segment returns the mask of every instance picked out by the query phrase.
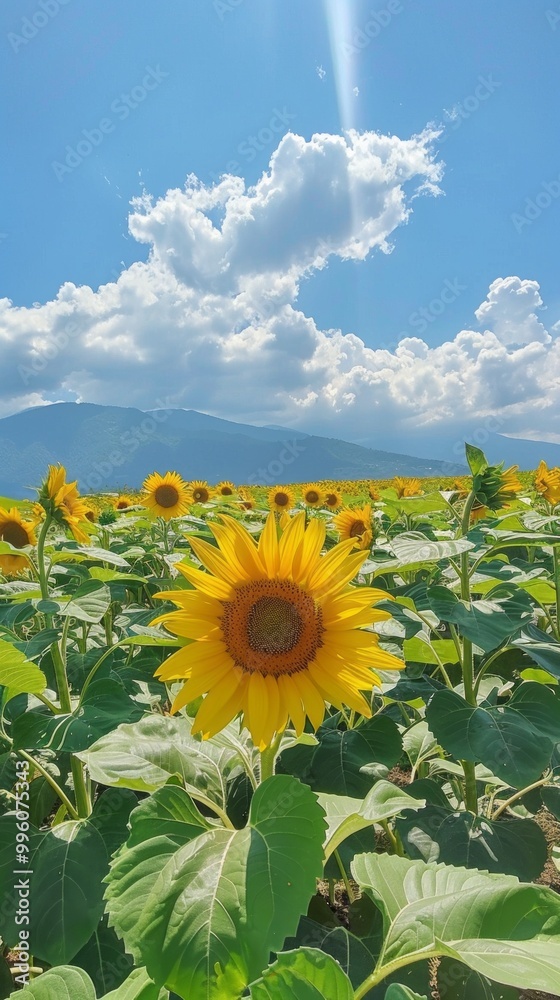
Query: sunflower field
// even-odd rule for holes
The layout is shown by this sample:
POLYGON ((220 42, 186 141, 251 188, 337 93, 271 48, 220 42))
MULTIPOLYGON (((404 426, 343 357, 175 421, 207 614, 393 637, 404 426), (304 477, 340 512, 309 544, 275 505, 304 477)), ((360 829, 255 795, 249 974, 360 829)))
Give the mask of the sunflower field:
POLYGON ((181 471, 153 472, 138 491, 82 497, 62 466, 50 466, 34 502, 0 501, 0 1000, 289 1000, 504 1000, 560 996, 560 474, 542 464, 532 475, 488 464, 482 450, 466 445, 470 476, 447 481, 322 482, 264 488, 188 481, 181 471))

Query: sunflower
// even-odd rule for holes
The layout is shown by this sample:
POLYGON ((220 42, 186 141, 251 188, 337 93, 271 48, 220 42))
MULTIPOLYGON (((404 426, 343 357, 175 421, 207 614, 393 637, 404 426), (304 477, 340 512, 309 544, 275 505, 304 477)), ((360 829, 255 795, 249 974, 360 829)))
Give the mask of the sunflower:
MULTIPOLYGON (((36 540, 33 522, 24 521, 18 509, 14 507, 9 510, 0 509, 0 540, 7 542, 15 548, 19 549, 29 545, 36 545, 36 540)), ((24 571, 29 565, 29 561, 26 555, 19 556, 7 553, 0 555, 0 571, 5 575, 16 575, 24 571)))
POLYGON ((560 503, 560 468, 549 469, 544 461, 541 461, 535 475, 535 488, 538 493, 542 495, 544 499, 554 506, 560 503))
POLYGON ((523 488, 521 483, 516 474, 517 466, 513 466, 505 470, 503 468, 504 462, 497 466, 488 466, 480 473, 473 478, 473 488, 477 503, 485 506, 492 510, 499 510, 509 501, 514 500, 516 496, 523 488))
POLYGON ((255 506, 255 502, 253 497, 249 490, 239 490, 239 500, 243 509, 248 510, 253 510, 255 506))
POLYGON ((337 511, 342 505, 342 498, 340 494, 335 491, 325 493, 325 498, 324 503, 326 508, 332 511, 337 511))
POLYGON ((475 522, 479 520, 487 517, 489 513, 488 508, 484 505, 475 500, 472 506, 470 514, 470 518, 471 522, 475 522))
POLYGON ((269 508, 279 513, 283 513, 292 509, 295 504, 295 497, 293 491, 287 487, 274 487, 269 490, 267 497, 269 508))
POLYGON ((341 541, 352 539, 355 547, 362 549, 370 549, 373 536, 371 516, 371 505, 368 504, 362 508, 344 508, 334 519, 335 526, 340 533, 341 541))
POLYGON ((56 466, 49 466, 48 474, 39 491, 39 502, 47 514, 57 523, 70 529, 75 539, 80 543, 87 544, 89 537, 83 529, 87 519, 86 516, 87 506, 77 490, 77 481, 66 483, 66 468, 60 464, 56 466))
POLYGON ((228 481, 222 481, 216 486, 216 491, 219 496, 227 498, 233 496, 235 492, 235 486, 232 482, 228 481))
POLYGON ((114 504, 116 510, 125 510, 134 505, 134 502, 130 496, 122 494, 124 495, 119 495, 114 504))
POLYGON ((307 507, 316 508, 322 507, 324 503, 324 491, 316 484, 308 484, 302 487, 302 498, 307 507))
POLYGON ((256 746, 264 750, 291 720, 297 734, 302 734, 307 716, 316 730, 323 721, 326 702, 340 708, 345 705, 369 717, 372 709, 361 693, 381 683, 373 668, 402 669, 402 662, 380 648, 375 633, 361 628, 390 616, 371 607, 386 594, 368 587, 355 588, 349 585, 365 558, 365 553, 351 553, 353 541, 343 542, 321 557, 326 527, 320 519, 313 519, 306 528, 304 511, 293 517, 279 539, 275 515, 270 512, 257 545, 242 524, 223 514, 220 524, 211 524, 218 548, 194 536, 190 541, 192 548, 208 572, 178 563, 177 568, 195 589, 160 593, 157 597, 174 602, 180 610, 162 614, 152 624, 163 622, 170 632, 194 640, 169 657, 156 672, 162 681, 185 680, 171 708, 172 714, 205 693, 192 729, 208 739, 241 713, 256 746))
POLYGON ((375 502, 381 500, 381 495, 376 489, 373 483, 370 483, 368 487, 368 493, 371 500, 375 502))
POLYGON ((87 507, 85 511, 85 516, 87 520, 91 523, 95 523, 97 519, 97 512, 91 507, 87 507))
POLYGON ((190 491, 192 496, 192 501, 196 503, 203 504, 208 503, 212 496, 212 491, 209 485, 206 481, 194 481, 189 484, 190 491))
POLYGON ((408 478, 395 477, 394 482, 394 489, 396 490, 398 498, 417 496, 422 494, 421 481, 417 478, 406 479, 408 478))
POLYGON ((155 472, 147 477, 143 484, 144 493, 141 500, 151 511, 153 515, 161 517, 167 521, 172 518, 182 516, 188 512, 190 496, 188 486, 177 472, 168 472, 162 477, 159 473, 155 472))

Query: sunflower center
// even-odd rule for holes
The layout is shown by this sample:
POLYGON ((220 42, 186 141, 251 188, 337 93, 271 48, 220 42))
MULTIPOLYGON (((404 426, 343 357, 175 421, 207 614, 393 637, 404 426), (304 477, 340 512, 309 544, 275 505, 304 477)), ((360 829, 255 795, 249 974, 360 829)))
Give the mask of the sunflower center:
MULTIPOLYGON (((117 509, 127 509, 129 505, 127 501, 119 501, 116 506, 117 509)), ((172 487, 167 487, 159 487, 156 491, 156 500, 159 493, 163 490, 169 489, 173 491, 175 489, 172 487)), ((161 506, 166 506, 168 505, 161 502, 161 500, 158 500, 161 506)), ((167 504, 171 506, 174 504, 167 504)))
POLYGON ((301 636, 303 625, 298 611, 291 602, 279 597, 263 597, 255 602, 249 613, 247 623, 247 634, 250 647, 255 651, 272 653, 285 652, 292 650, 301 636))
POLYGON ((336 506, 338 501, 337 495, 333 494, 328 494, 326 498, 326 502, 328 506, 336 506))
POLYGON ((239 587, 232 601, 223 602, 224 612, 221 618, 222 633, 228 652, 238 667, 248 672, 274 675, 291 674, 304 670, 315 657, 317 651, 323 644, 324 629, 321 612, 312 597, 291 581, 283 580, 262 580, 252 582, 239 587))
POLYGON ((204 503, 208 501, 209 497, 208 491, 204 488, 197 488, 193 490, 193 497, 196 502, 204 503))
POLYGON ((312 490, 307 492, 306 497, 306 501, 309 503, 317 503, 319 499, 319 494, 315 491, 312 490))
POLYGON ((0 526, 0 538, 17 548, 22 548, 29 543, 29 537, 24 527, 14 521, 12 521, 0 526))
POLYGON ((367 530, 365 523, 361 520, 355 520, 351 526, 349 534, 351 538, 359 537, 367 530))
POLYGON ((179 493, 175 486, 168 484, 162 484, 157 487, 154 494, 155 501, 160 506, 164 508, 170 508, 176 505, 179 500, 179 493))
POLYGON ((279 506, 287 506, 289 503, 289 499, 288 495, 284 492, 278 492, 275 496, 275 503, 279 506))
POLYGON ((221 495, 226 496, 230 496, 234 493, 230 487, 225 486, 221 488, 221 495))

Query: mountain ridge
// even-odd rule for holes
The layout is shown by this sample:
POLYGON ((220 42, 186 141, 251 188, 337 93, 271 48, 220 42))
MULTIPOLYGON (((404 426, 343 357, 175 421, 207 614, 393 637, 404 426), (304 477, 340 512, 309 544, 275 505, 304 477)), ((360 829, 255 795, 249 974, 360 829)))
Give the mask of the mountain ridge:
POLYGON ((416 476, 458 475, 466 471, 464 466, 373 449, 334 438, 328 438, 280 427, 262 427, 229 421, 193 410, 171 409, 144 410, 87 403, 60 402, 31 409, 0 419, 0 494, 18 499, 29 496, 44 476, 48 464, 63 463, 70 479, 77 479, 81 492, 139 487, 146 475, 155 470, 177 469, 187 480, 204 479, 214 483, 224 479, 256 485, 334 479, 390 478, 395 475, 416 476))

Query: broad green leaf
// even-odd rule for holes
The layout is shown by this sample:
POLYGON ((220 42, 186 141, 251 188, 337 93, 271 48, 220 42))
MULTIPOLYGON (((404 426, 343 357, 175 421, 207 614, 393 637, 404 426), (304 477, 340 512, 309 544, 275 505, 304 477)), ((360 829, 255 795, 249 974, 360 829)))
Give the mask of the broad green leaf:
POLYGON ((440 755, 441 750, 436 739, 430 730, 427 722, 423 720, 408 728, 403 735, 403 748, 409 759, 412 766, 416 767, 424 761, 440 755))
POLYGON ((435 562, 454 557, 475 547, 474 543, 464 538, 454 540, 436 541, 429 539, 420 532, 412 531, 398 535, 391 539, 391 546, 395 554, 396 559, 392 561, 394 567, 403 568, 413 565, 422 565, 428 562, 435 562))
POLYGON ((21 1000, 96 1000, 96 995, 94 987, 88 975, 82 969, 69 966, 62 966, 55 969, 50 969, 33 981, 21 991, 13 994, 14 999, 21 1000))
POLYGON ((354 993, 349 979, 334 959, 320 951, 309 948, 302 948, 297 950, 283 953, 258 982, 252 984, 250 994, 252 1000, 284 1000, 288 997, 298 1000, 353 1000, 354 993))
POLYGON ((471 472, 474 477, 484 472, 488 467, 488 462, 484 453, 482 450, 466 442, 465 446, 466 458, 471 472))
POLYGON ((228 774, 239 760, 236 751, 229 747, 217 746, 212 740, 202 741, 191 736, 191 722, 184 716, 171 717, 156 715, 146 715, 136 723, 122 725, 96 742, 87 750, 78 755, 87 764, 93 779, 105 785, 128 788, 143 792, 152 792, 168 782, 171 777, 178 776, 186 786, 202 792, 223 805, 226 799, 226 782, 228 774))
POLYGON ((47 686, 46 677, 36 664, 28 661, 23 653, 16 649, 10 642, 0 639, 0 687, 5 687, 4 698, 6 702, 20 694, 42 694, 47 686))
POLYGON ((488 709, 471 707, 456 691, 442 690, 434 695, 426 711, 426 719, 437 740, 445 750, 457 758, 472 761, 480 761, 497 776, 518 789, 537 781, 549 763, 554 743, 539 729, 535 728, 534 720, 538 718, 539 713, 532 709, 528 714, 531 718, 523 716, 523 706, 518 702, 504 708, 488 709))
POLYGON ((461 635, 469 639, 485 652, 489 652, 495 649, 506 639, 514 635, 520 627, 531 622, 534 614, 533 607, 529 596, 518 588, 514 593, 491 600, 482 600, 470 602, 462 601, 445 587, 437 586, 428 589, 428 597, 430 606, 439 619, 456 625, 461 635))
POLYGON ((169 994, 167 990, 156 987, 148 975, 145 969, 135 969, 124 983, 120 987, 103 997, 103 1000, 168 1000, 169 994))
POLYGON ((90 938, 98 924, 104 910, 102 881, 108 869, 108 857, 101 835, 90 822, 82 820, 62 823, 52 828, 43 838, 34 857, 30 896, 33 902, 32 920, 30 926, 30 942, 32 954, 51 965, 60 965, 69 962, 90 938))
POLYGON ((382 909, 384 920, 384 942, 375 975, 380 981, 392 971, 430 956, 446 955, 456 959, 482 975, 500 983, 557 994, 560 990, 560 899, 552 890, 539 886, 521 883, 513 877, 414 861, 394 856, 369 854, 356 857, 352 866, 354 878, 382 909))
POLYGON ((57 597, 58 609, 57 613, 62 616, 70 616, 80 621, 90 623, 99 623, 107 611, 111 603, 111 594, 109 588, 99 581, 95 580, 88 580, 80 586, 67 602, 63 603, 57 597))
POLYGON ((408 812, 395 822, 408 856, 415 859, 514 875, 524 881, 532 881, 542 874, 547 858, 547 844, 543 832, 535 822, 529 819, 505 819, 497 822, 466 812, 454 812, 436 805, 428 805, 416 813, 408 812))
POLYGON ((133 969, 133 961, 131 956, 125 953, 124 944, 117 936, 114 930, 107 926, 107 919, 105 915, 88 942, 72 959, 73 964, 86 972, 90 977, 95 987, 97 996, 105 999, 105 994, 123 984, 133 969))
POLYGON ((281 754, 281 769, 285 772, 297 774, 316 791, 346 795, 362 799, 369 791, 373 783, 372 776, 367 769, 372 765, 394 766, 400 758, 402 750, 402 740, 396 724, 388 716, 378 715, 364 723, 356 729, 342 731, 324 724, 317 733, 318 745, 314 747, 297 746, 281 754))
POLYGON ((512 640, 512 644, 521 650, 541 667, 546 670, 555 678, 560 679, 560 644, 552 636, 533 625, 527 625, 517 637, 512 640))
POLYGON ((325 842, 325 859, 329 857, 347 837, 371 825, 393 817, 405 810, 418 810, 426 803, 422 800, 417 800, 388 781, 380 780, 373 787, 363 800, 331 794, 318 794, 319 802, 325 812, 327 827, 325 842))
POLYGON ((73 550, 67 549, 60 552, 55 552, 51 554, 50 558, 53 563, 69 561, 88 561, 103 562, 115 566, 125 568, 130 565, 123 556, 109 550, 98 547, 81 547, 80 549, 73 550))
POLYGON ((458 663, 458 653, 454 642, 450 639, 432 640, 424 633, 420 633, 415 637, 404 640, 404 651, 405 661, 434 664, 441 663, 458 663))
POLYGON ((519 991, 515 988, 493 982, 468 968, 455 960, 443 956, 437 970, 437 985, 440 1000, 519 1000, 519 991))
POLYGON ((46 708, 40 708, 20 716, 13 722, 14 749, 47 749, 74 753, 88 748, 95 740, 112 731, 122 722, 139 718, 143 712, 142 706, 131 700, 120 682, 108 678, 92 681, 87 691, 82 705, 71 714, 54 715, 46 708))
POLYGON ((428 1000, 427 995, 422 996, 412 991, 408 987, 397 984, 391 984, 388 989, 385 995, 385 1000, 428 1000))
POLYGON ((202 833, 178 847, 172 841, 181 835, 174 820, 172 833, 125 847, 114 860, 106 896, 111 923, 123 938, 138 965, 145 965, 155 984, 164 985, 190 1000, 213 1000, 225 996, 236 996, 266 968, 270 952, 280 950, 287 935, 294 933, 299 919, 315 890, 315 880, 322 871, 323 813, 311 790, 291 777, 278 775, 260 784, 252 800, 248 827, 242 830, 216 829, 202 833))

